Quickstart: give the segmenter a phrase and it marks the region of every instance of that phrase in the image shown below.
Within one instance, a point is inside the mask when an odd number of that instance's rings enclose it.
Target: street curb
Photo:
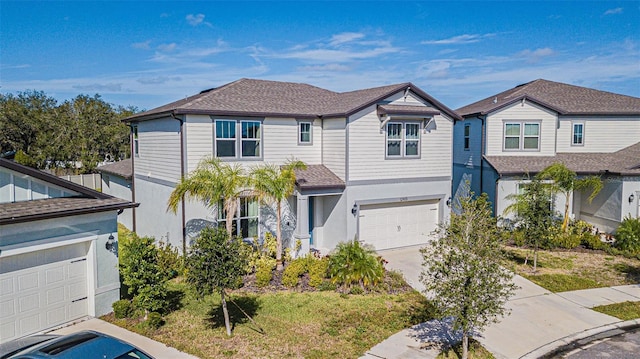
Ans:
[[[620,334],[635,328],[640,328],[640,319],[613,323],[589,329],[569,335],[537,348],[530,352],[520,357],[520,359],[527,359],[550,358],[559,353],[572,350],[581,345],[597,340]]]

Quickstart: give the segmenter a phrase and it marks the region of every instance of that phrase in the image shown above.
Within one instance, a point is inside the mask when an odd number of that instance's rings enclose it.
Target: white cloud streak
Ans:
[[[421,44],[426,45],[442,45],[461,44],[465,44],[476,43],[484,39],[495,36],[495,33],[489,33],[485,34],[466,34],[455,36],[449,38],[437,40],[426,40],[421,42]]]
[[[614,8],[606,10],[603,14],[604,15],[613,15],[620,14],[623,12],[623,8],[621,7],[616,7],[618,8]]]

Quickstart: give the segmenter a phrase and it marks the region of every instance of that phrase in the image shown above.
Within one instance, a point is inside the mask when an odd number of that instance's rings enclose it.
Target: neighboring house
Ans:
[[[183,203],[176,214],[166,212],[167,200],[179,179],[195,169],[201,159],[212,155],[226,162],[242,164],[247,169],[265,163],[282,164],[294,157],[308,164],[308,170],[297,172],[297,188],[283,215],[284,242],[291,246],[299,239],[304,252],[311,246],[324,251],[332,249],[338,242],[351,240],[355,237],[380,249],[424,243],[429,240],[438,223],[446,219],[449,211],[446,204],[450,197],[453,123],[460,116],[412,84],[406,83],[342,93],[338,93],[305,84],[245,79],[233,82],[128,118],[132,131],[132,148],[134,168],[134,199],[142,205],[135,211],[136,229],[139,234],[155,236],[157,240],[168,241],[182,249],[204,225],[222,222],[221,211],[211,211],[198,202]],[[272,207],[262,206],[250,199],[241,199],[235,222],[236,232],[246,238],[260,238],[268,231],[275,233],[275,213]]]
[[[95,169],[101,173],[101,184],[102,192],[112,196],[130,201],[135,201],[132,197],[132,178],[133,174],[132,162],[131,158],[103,165]],[[125,209],[123,213],[118,216],[118,222],[125,226],[127,229],[135,231],[133,216],[133,209]]]
[[[471,190],[477,194],[485,191],[493,203],[496,215],[503,215],[504,209],[511,203],[504,197],[517,192],[525,176],[532,176],[555,162],[561,162],[580,176],[599,175],[605,182],[605,187],[590,204],[585,193],[574,193],[569,203],[572,216],[592,223],[602,231],[613,232],[625,216],[639,216],[640,176],[640,98],[627,96],[540,79],[516,87],[461,108],[456,111],[465,119],[456,123],[454,131],[454,200]],[[559,210],[564,209],[564,198],[557,196],[555,206]]]
[[[133,207],[134,203],[106,195],[46,173],[0,158],[0,343],[67,323],[81,317],[102,315],[112,311],[111,304],[119,299],[120,291],[117,250],[117,216],[120,211]]]

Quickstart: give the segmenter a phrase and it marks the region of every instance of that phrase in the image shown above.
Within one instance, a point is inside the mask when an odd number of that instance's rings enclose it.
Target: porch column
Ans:
[[[296,226],[294,234],[294,239],[296,243],[300,239],[301,244],[301,248],[298,254],[294,253],[293,252],[294,256],[303,255],[309,253],[310,244],[309,243],[310,238],[309,231],[309,220],[308,195],[302,195],[298,193],[296,196],[297,200],[296,213]],[[295,247],[295,243],[293,243],[294,248]]]

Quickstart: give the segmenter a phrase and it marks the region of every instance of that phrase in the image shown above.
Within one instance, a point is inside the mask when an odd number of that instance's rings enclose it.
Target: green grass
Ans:
[[[118,320],[106,315],[107,320],[204,359],[221,357],[242,358],[300,358],[358,358],[373,346],[404,328],[433,318],[432,309],[424,297],[416,291],[396,295],[382,294],[344,295],[334,292],[281,292],[258,294],[234,293],[230,297],[254,318],[255,324],[249,320],[229,301],[228,305],[233,325],[233,337],[226,337],[221,311],[219,296],[213,295],[199,298],[183,284],[172,282],[172,290],[183,290],[182,307],[166,316],[166,324],[158,330],[150,330],[134,320]]]
[[[561,292],[586,289],[602,287],[602,285],[595,280],[575,275],[559,274],[541,274],[537,275],[524,275],[524,277],[544,288],[552,292]]]
[[[629,320],[636,319],[640,318],[640,302],[632,302],[628,301],[626,302],[613,304],[594,307],[593,310],[612,316],[622,320]]]
[[[495,357],[478,342],[473,339],[469,339],[469,351],[468,355],[469,359],[495,359]],[[462,344],[460,343],[455,346],[444,351],[438,355],[436,359],[458,359],[462,358]]]

